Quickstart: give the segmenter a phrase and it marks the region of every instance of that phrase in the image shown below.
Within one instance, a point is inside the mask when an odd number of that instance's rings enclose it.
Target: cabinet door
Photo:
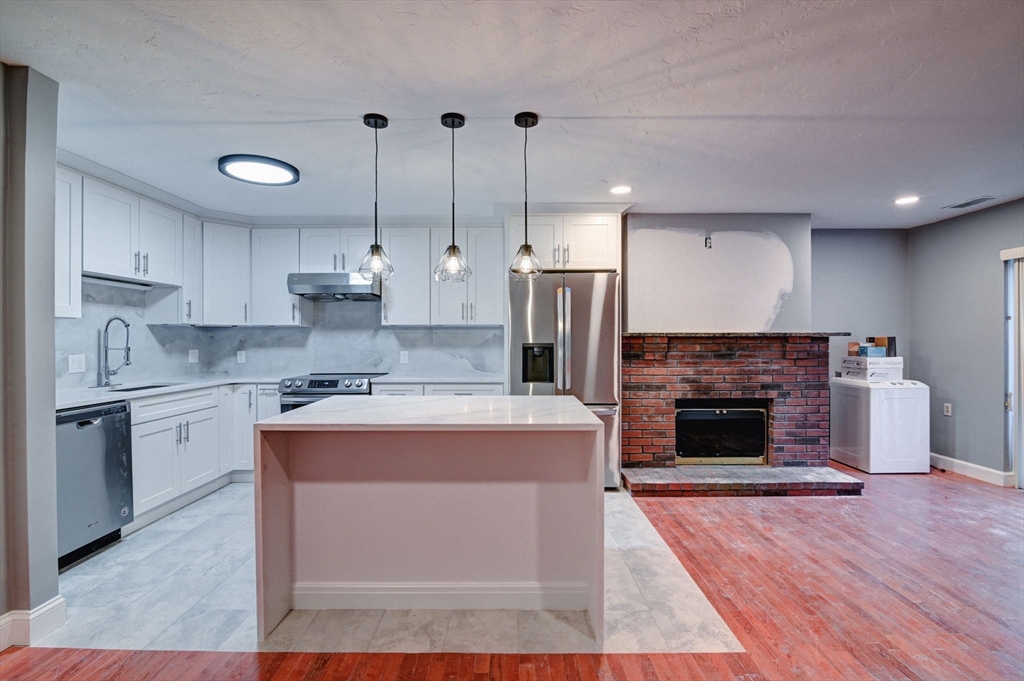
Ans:
[[[339,271],[353,273],[358,272],[361,263],[374,239],[373,227],[346,227],[340,229],[340,237],[342,249],[342,261],[339,267]]]
[[[270,325],[287,326],[300,324],[299,297],[288,294],[287,275],[299,270],[299,230],[288,228],[252,229],[252,311],[250,323],[256,325]]]
[[[470,268],[473,273],[465,282],[447,282],[437,281],[432,274],[430,278],[431,300],[430,323],[436,325],[466,325],[469,317],[468,300],[469,281],[477,277],[477,271],[471,261]],[[435,227],[430,230],[431,237],[430,260],[432,270],[451,242],[451,229],[446,227]],[[456,231],[456,239],[467,258],[472,258],[473,250],[467,242],[467,230],[459,227]]]
[[[430,262],[430,229],[414,228],[385,228],[382,233],[383,246],[396,272],[382,286],[382,324],[387,325],[430,325],[430,296],[434,262]]]
[[[620,238],[619,217],[611,215],[567,215],[563,217],[562,257],[564,269],[619,269]]]
[[[540,262],[543,269],[559,269],[563,267],[561,261],[562,217],[556,215],[536,214],[529,214],[529,242],[533,247],[534,251]],[[519,248],[524,242],[524,220],[523,215],[510,215],[507,220],[508,250],[505,262],[505,270],[510,265]]]
[[[250,228],[213,223],[203,223],[203,323],[209,325],[249,325],[251,317],[250,292]]]
[[[380,386],[375,383],[372,386],[372,394],[382,396],[424,396],[424,384],[388,384]]]
[[[182,228],[183,216],[181,212],[143,198],[140,202],[139,245],[141,256],[142,275],[147,281],[180,287],[182,279],[181,267],[182,251]]]
[[[220,440],[219,453],[220,475],[227,474],[234,470],[234,454],[236,447],[234,425],[235,391],[232,385],[218,387],[218,405]]]
[[[217,407],[184,415],[182,444],[179,448],[180,454],[180,463],[181,493],[187,492],[218,477],[220,468],[219,455],[219,416]]]
[[[259,385],[258,390],[257,413],[257,419],[260,420],[281,414],[280,395],[276,385]]]
[[[193,324],[199,324],[203,321],[202,306],[202,225],[199,220],[186,214],[183,218],[182,277],[182,283],[180,293],[180,323]]]
[[[141,255],[138,244],[139,228],[139,197],[133,194],[85,176],[83,183],[83,257],[82,268],[86,273],[125,278],[141,278]]]
[[[308,273],[326,273],[342,271],[341,267],[342,263],[341,230],[331,227],[323,228],[303,228],[299,230],[300,252],[299,272]]]
[[[504,287],[507,276],[507,268],[504,264],[504,244],[503,231],[499,228],[475,228],[468,228],[468,256],[473,275],[469,277],[468,314],[468,323],[472,325],[502,325],[504,316]]]
[[[168,418],[132,426],[132,464],[134,511],[136,517],[141,514],[174,498],[180,494],[179,442],[183,437],[180,418]]]
[[[81,318],[82,222],[82,176],[66,169],[57,166],[56,171],[55,218],[55,317]]]
[[[235,387],[233,416],[234,436],[234,470],[253,470],[254,450],[254,435],[253,426],[257,420],[257,407],[258,393],[256,385],[240,385]]]
[[[433,385],[427,384],[424,389],[425,395],[436,396],[464,396],[487,395],[500,395],[504,392],[502,384],[437,384]]]

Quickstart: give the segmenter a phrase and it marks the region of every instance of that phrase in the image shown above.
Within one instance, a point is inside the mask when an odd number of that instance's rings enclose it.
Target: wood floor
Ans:
[[[1024,680],[1024,492],[990,486],[950,473],[933,472],[930,476],[869,476],[838,467],[868,482],[862,497],[816,498],[638,498],[638,503],[728,623],[748,652],[740,654],[534,655],[423,654],[207,653],[20,648],[0,654],[0,679],[347,679],[384,680],[511,679],[522,681],[569,679],[779,679],[941,679]]]

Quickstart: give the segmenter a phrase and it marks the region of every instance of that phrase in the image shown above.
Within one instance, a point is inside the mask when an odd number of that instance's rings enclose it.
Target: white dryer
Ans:
[[[830,414],[830,458],[869,473],[929,473],[930,467],[929,386],[921,382],[908,380],[888,381],[867,381],[834,377],[830,382],[831,395]]]

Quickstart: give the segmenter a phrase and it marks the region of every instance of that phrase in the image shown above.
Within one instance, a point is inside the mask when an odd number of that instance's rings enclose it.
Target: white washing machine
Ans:
[[[831,395],[830,414],[830,458],[869,473],[928,473],[930,468],[929,385],[909,380],[885,381],[867,381],[834,377],[830,382]]]

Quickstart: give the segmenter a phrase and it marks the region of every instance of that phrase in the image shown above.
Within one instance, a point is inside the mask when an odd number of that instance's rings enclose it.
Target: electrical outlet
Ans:
[[[242,364],[246,362],[246,354],[244,350],[240,350],[236,352],[236,359],[237,363]]]
[[[943,403],[943,412],[944,416],[951,417],[952,415],[952,407],[951,403]]]
[[[188,359],[189,363],[199,363],[199,349],[190,349],[189,352]]]
[[[400,363],[403,364],[408,364],[409,359],[408,352],[409,351],[400,351]]]
[[[80,373],[84,373],[86,369],[86,362],[84,354],[68,355],[68,374]]]

